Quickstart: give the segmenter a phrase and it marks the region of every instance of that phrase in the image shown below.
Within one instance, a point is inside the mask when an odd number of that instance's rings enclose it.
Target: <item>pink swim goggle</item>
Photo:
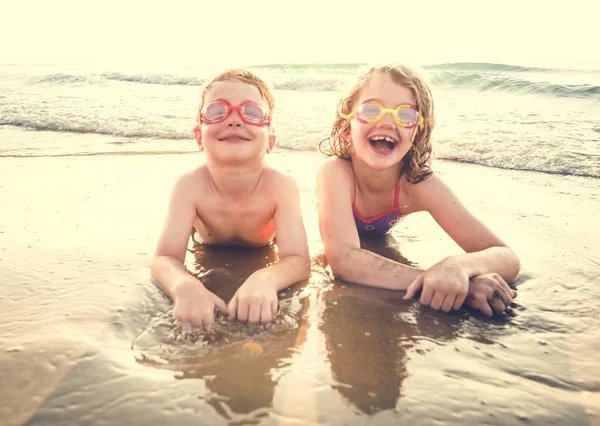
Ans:
[[[251,125],[258,126],[263,126],[270,125],[271,120],[269,115],[261,105],[252,101],[248,101],[244,102],[239,105],[230,105],[227,101],[219,99],[211,102],[206,105],[200,113],[199,118],[199,122],[206,124],[216,124],[225,121],[230,115],[232,111],[237,111],[243,122]]]

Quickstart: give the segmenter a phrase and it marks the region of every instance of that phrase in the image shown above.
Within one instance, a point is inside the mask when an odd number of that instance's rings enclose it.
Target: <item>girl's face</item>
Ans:
[[[349,137],[354,148],[353,161],[358,160],[370,167],[377,170],[381,170],[397,166],[410,149],[416,133],[416,128],[404,128],[397,125],[391,114],[387,113],[381,120],[372,124],[362,123],[355,118],[351,118]],[[369,100],[376,100],[386,108],[393,109],[402,104],[415,104],[415,99],[410,89],[393,81],[391,77],[385,74],[373,76],[370,81],[361,91],[359,96],[353,106],[354,108]]]
[[[227,118],[221,122],[211,124],[201,123],[197,141],[199,145],[212,159],[227,163],[243,163],[261,161],[265,154],[272,149],[274,142],[274,135],[270,126],[258,126],[246,123],[240,115],[241,111],[232,111]],[[204,106],[215,100],[222,100],[231,105],[237,106],[249,101],[261,105],[265,111],[269,110],[267,103],[262,97],[257,87],[243,82],[233,81],[216,82],[205,96]]]

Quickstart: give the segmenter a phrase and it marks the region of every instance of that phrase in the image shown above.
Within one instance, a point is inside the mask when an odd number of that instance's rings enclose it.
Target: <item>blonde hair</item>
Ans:
[[[268,104],[271,115],[272,115],[275,106],[273,92],[269,84],[255,74],[247,70],[236,68],[232,68],[221,73],[208,82],[204,84],[201,96],[201,100],[199,106],[199,112],[201,111],[204,105],[204,100],[207,93],[213,88],[216,83],[226,81],[237,81],[251,85],[257,88],[263,98]]]
[[[386,64],[372,67],[358,78],[345,97],[338,102],[336,117],[334,121],[330,136],[319,143],[319,151],[328,156],[334,155],[349,161],[353,153],[353,145],[347,136],[350,131],[350,122],[340,116],[339,112],[346,114],[351,113],[364,87],[375,77],[381,75],[387,75],[395,82],[409,89],[415,98],[416,107],[423,119],[423,128],[415,127],[416,135],[410,149],[401,162],[401,174],[405,175],[409,182],[414,183],[425,180],[432,174],[431,167],[431,157],[432,149],[430,137],[434,126],[434,110],[432,94],[426,82],[417,72],[406,66],[399,64]]]

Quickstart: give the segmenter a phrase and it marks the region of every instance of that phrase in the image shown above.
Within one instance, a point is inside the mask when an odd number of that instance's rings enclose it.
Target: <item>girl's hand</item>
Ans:
[[[223,300],[205,288],[203,284],[197,279],[190,275],[180,280],[173,288],[172,295],[174,302],[174,315],[177,320],[183,323],[190,323],[194,326],[210,329],[214,322],[214,317],[215,309],[219,309],[223,313],[227,314],[227,306]]]
[[[410,284],[404,297],[405,300],[412,298],[418,290],[423,289],[419,300],[421,304],[428,306],[436,310],[441,310],[448,313],[451,309],[458,310],[464,302],[469,292],[469,277],[460,266],[460,264],[452,257],[448,257],[425,271],[421,274]]]
[[[261,324],[270,322],[278,311],[278,300],[276,286],[262,280],[255,275],[251,275],[238,290],[233,297],[229,304],[228,311],[231,318],[238,318],[238,320],[252,324],[262,323]]]
[[[517,296],[517,292],[511,289],[502,277],[495,273],[482,274],[471,279],[471,284],[469,294],[466,299],[466,304],[472,308],[477,309],[486,315],[491,316],[495,313],[502,313],[509,307],[513,299]]]

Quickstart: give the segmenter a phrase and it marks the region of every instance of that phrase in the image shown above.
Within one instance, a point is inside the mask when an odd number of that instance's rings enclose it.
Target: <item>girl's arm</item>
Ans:
[[[427,210],[442,228],[466,253],[450,257],[453,263],[457,264],[470,278],[487,273],[497,273],[507,282],[515,281],[520,269],[520,262],[514,251],[480,221],[468,211],[451,190],[438,176],[432,175],[429,179],[411,186],[411,199],[416,210]]]
[[[404,290],[421,274],[421,270],[396,262],[367,250],[361,249],[359,237],[353,217],[352,208],[353,175],[348,163],[338,158],[331,158],[323,162],[317,174],[317,188],[319,219],[319,226],[328,262],[335,276],[343,280],[365,285],[398,290]]]

